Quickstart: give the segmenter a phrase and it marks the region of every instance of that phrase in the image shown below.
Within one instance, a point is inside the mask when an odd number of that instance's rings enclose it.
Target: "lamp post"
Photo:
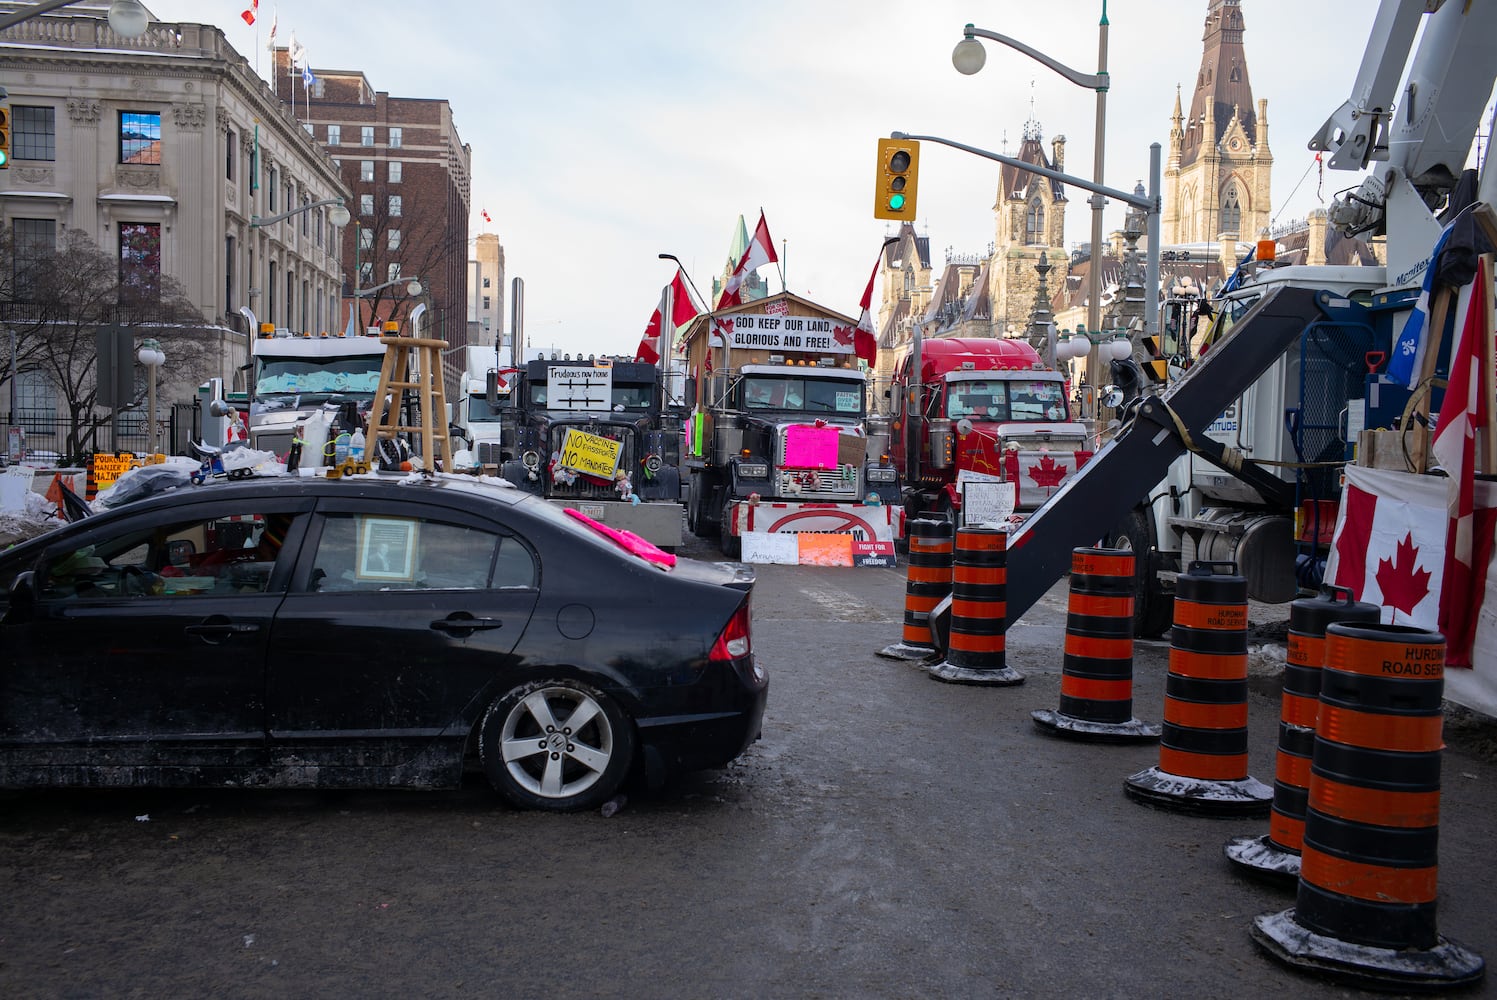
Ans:
[[[158,341],[152,337],[143,340],[136,359],[148,370],[148,444],[151,454],[156,454],[159,450],[158,444],[159,432],[156,416],[157,370],[165,363],[165,356]]]
[[[122,38],[135,38],[144,34],[149,24],[149,14],[139,0],[112,0],[108,12],[108,22],[112,30]],[[70,4],[77,0],[43,0],[19,11],[0,16],[0,31],[29,19]]]
[[[1014,38],[966,24],[963,37],[953,51],[952,58],[955,69],[967,76],[981,70],[985,62],[985,50],[977,38],[988,38],[1015,49],[1052,69],[1076,85],[1096,90],[1095,138],[1093,182],[1100,187],[1104,182],[1104,154],[1106,97],[1110,84],[1107,63],[1109,21],[1106,12],[1106,0],[1103,0],[1099,29],[1098,69],[1095,74],[1080,73]],[[1101,328],[1101,275],[1100,258],[1102,243],[1104,196],[1094,190],[1089,201],[1093,209],[1088,287],[1088,327],[1094,330]]]
[[[328,221],[333,225],[341,228],[347,225],[351,219],[351,215],[342,197],[330,197],[306,204],[269,217],[250,216],[249,228],[259,228],[276,223],[323,206],[333,206],[328,213]]]

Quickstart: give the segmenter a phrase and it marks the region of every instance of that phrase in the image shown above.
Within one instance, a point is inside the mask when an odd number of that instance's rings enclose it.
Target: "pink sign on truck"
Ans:
[[[812,469],[837,467],[839,428],[832,426],[794,425],[786,429],[785,444],[785,467]]]

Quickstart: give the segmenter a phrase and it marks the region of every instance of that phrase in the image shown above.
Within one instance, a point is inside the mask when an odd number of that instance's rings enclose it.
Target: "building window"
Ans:
[[[1231,232],[1240,232],[1242,217],[1241,207],[1239,202],[1236,185],[1229,187],[1223,200],[1220,231],[1224,233]]]
[[[12,154],[16,159],[55,161],[55,109],[51,107],[33,106],[13,106],[12,111]]]
[[[269,183],[266,185],[269,204],[268,207],[271,214],[277,211],[276,199],[278,184],[278,172],[273,167],[269,172]]]
[[[387,264],[387,280],[391,282],[399,281],[401,275],[401,266],[399,262]]]
[[[330,145],[337,145],[341,144],[341,125],[335,124],[329,124],[327,127],[327,143]]]
[[[120,145],[120,162],[128,164],[146,164],[159,165],[161,161],[161,117],[159,113],[134,112],[122,111],[120,115],[119,141]]]
[[[320,249],[324,244],[324,226],[325,210],[319,209],[316,214],[315,229],[315,236],[316,244]]]
[[[388,203],[388,214],[392,217],[398,217],[402,215],[402,196],[389,196]]]
[[[362,194],[360,197],[360,214],[372,216],[374,212],[374,196],[371,194]]]
[[[482,287],[487,288],[491,287],[491,279],[488,277],[484,277],[482,280]]]
[[[359,231],[359,241],[361,250],[372,250],[374,245],[374,240],[375,234],[373,230],[361,227]]]
[[[403,169],[403,162],[396,160],[388,162],[388,181],[391,183],[399,183],[402,181]]]
[[[23,371],[18,372],[16,391],[18,422],[32,431],[45,432],[53,430],[52,422],[56,416],[58,401],[56,388],[42,371]]]
[[[303,195],[301,202],[301,206],[304,210],[301,216],[301,226],[302,236],[307,237],[310,233],[310,219],[311,213],[309,208],[311,201],[310,197]]]
[[[367,147],[372,147],[374,144],[374,126],[361,126],[361,145]]]
[[[1042,245],[1046,242],[1045,237],[1045,211],[1043,203],[1038,197],[1030,202],[1026,212],[1026,245]]]
[[[226,161],[226,170],[225,179],[231,182],[235,180],[235,167],[237,156],[236,134],[231,129],[226,135],[225,155]]]
[[[363,182],[373,182],[375,178],[374,160],[360,160],[360,180]]]
[[[403,145],[403,129],[400,127],[389,127],[388,132],[389,140],[387,145],[391,148],[401,148]]]
[[[360,287],[370,285],[373,274],[373,262],[361,262],[359,267],[360,283]]]
[[[234,299],[235,251],[236,243],[233,235],[227,235],[225,249],[225,295],[224,304],[226,313],[232,313],[234,309]]]
[[[307,134],[315,139],[315,125],[311,122],[305,122],[303,127]]]
[[[401,244],[401,231],[398,229],[391,229],[387,231],[387,250],[394,251],[399,249]]]
[[[122,223],[119,227],[120,272],[119,277],[121,298],[143,302],[159,298],[161,267],[161,225],[156,223]]]
[[[37,270],[44,266],[56,248],[56,222],[51,219],[30,219],[16,218],[12,224],[13,237],[14,297],[22,302],[30,299]]]

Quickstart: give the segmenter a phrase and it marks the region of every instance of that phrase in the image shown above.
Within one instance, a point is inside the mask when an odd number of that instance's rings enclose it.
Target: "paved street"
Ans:
[[[1247,935],[1252,916],[1292,905],[1292,893],[1235,876],[1220,853],[1227,837],[1267,832],[1266,821],[1176,816],[1124,798],[1122,778],[1156,762],[1156,748],[1065,743],[1037,733],[1029,711],[1057,706],[1065,590],[1057,588],[1009,633],[1009,662],[1028,676],[1023,686],[1002,689],[944,685],[915,667],[872,655],[899,635],[903,571],[763,566],[756,595],[756,646],[773,679],[763,740],[726,772],[697,776],[655,796],[634,795],[618,815],[545,816],[506,809],[476,777],[458,794],[126,792],[6,795],[0,827],[0,994],[7,996],[498,996],[659,997],[1355,996],[1358,992],[1289,973],[1261,956]],[[1489,957],[1497,955],[1490,848],[1497,766],[1482,750],[1490,725],[1464,729],[1445,759],[1440,854],[1440,930]],[[1135,712],[1159,721],[1167,646],[1148,642],[1136,651]],[[1278,700],[1256,690],[1251,698],[1252,774],[1271,781]]]

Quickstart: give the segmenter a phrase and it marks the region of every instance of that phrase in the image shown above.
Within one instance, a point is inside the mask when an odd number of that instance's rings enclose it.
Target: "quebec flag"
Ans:
[[[1395,339],[1386,373],[1395,381],[1411,389],[1416,387],[1423,363],[1428,340],[1427,331],[1432,287],[1440,256],[1454,226],[1446,226],[1435,245],[1424,274],[1420,295],[1402,331]]]

